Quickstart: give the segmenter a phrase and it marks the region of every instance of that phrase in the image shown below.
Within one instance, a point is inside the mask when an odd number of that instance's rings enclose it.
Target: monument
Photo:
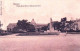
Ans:
[[[49,30],[47,30],[47,32],[54,33],[59,32],[56,30],[54,30],[52,18],[50,18]]]
[[[54,28],[52,24],[53,20],[52,22],[52,18],[50,18],[49,30],[50,32],[54,32]]]

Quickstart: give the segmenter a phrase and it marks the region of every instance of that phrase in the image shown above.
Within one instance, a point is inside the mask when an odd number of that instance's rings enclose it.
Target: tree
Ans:
[[[35,30],[34,24],[33,26],[30,22],[27,21],[29,20],[18,20],[17,24],[17,28],[20,29],[25,30],[30,32],[34,32]]]
[[[2,25],[0,20],[0,22],[0,34],[2,31],[1,27]]]
[[[0,29],[2,25],[1,22],[0,20],[0,22]]]
[[[60,26],[61,22],[57,22],[59,21],[53,23],[54,30],[58,30],[59,31],[61,27]]]
[[[48,27],[49,26],[44,26],[40,29],[46,31],[47,31]]]
[[[65,17],[61,19],[61,22],[63,22],[67,21],[67,18]]]
[[[67,19],[66,17],[65,17],[61,19],[61,21],[60,28],[61,26],[60,31],[64,32],[65,30],[66,25],[65,27]]]

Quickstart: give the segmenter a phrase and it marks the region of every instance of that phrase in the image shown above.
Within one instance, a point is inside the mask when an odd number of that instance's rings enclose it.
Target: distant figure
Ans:
[[[67,32],[66,30],[65,36],[67,36]]]
[[[67,33],[61,33],[61,31],[59,35],[62,36],[67,36]]]

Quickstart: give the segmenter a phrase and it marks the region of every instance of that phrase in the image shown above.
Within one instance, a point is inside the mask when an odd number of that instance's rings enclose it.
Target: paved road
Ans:
[[[76,35],[66,35],[68,36],[61,35],[55,36],[57,35],[50,35],[42,36],[44,35],[38,36],[10,36],[12,37],[8,36],[0,36],[0,51],[80,51],[80,35],[78,34]]]

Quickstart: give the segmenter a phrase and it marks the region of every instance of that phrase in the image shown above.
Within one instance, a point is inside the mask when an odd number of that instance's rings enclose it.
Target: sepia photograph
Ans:
[[[0,0],[0,51],[80,51],[80,0]]]

